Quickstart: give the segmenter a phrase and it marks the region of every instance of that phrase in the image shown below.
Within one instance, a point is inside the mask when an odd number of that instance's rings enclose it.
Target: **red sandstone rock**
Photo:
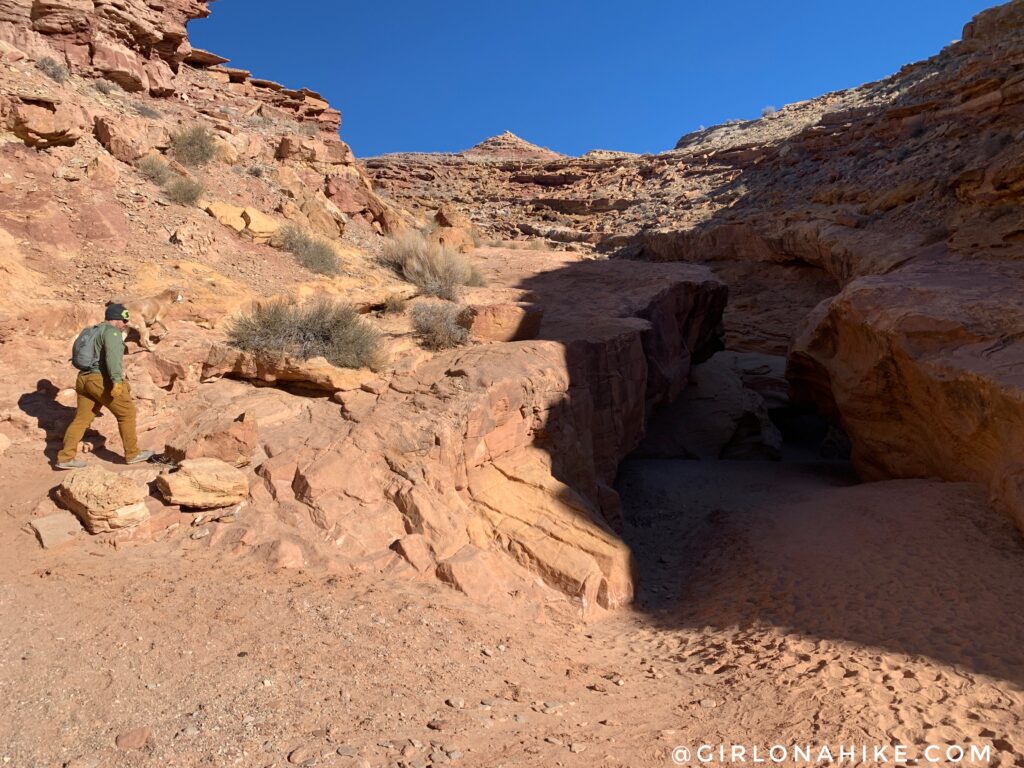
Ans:
[[[538,338],[544,314],[543,307],[522,303],[524,304],[507,304],[473,305],[469,306],[471,321],[470,329],[474,337],[489,341],[518,341]]]
[[[94,131],[97,140],[117,159],[129,164],[133,163],[156,148],[169,146],[169,135],[166,130],[140,119],[118,116],[102,115],[95,118]]]
[[[82,109],[54,98],[23,95],[11,108],[8,124],[11,131],[29,146],[39,148],[74,145],[87,131],[88,117]]]
[[[88,467],[73,472],[61,485],[58,494],[61,502],[77,516],[88,531],[94,534],[135,526],[149,517],[149,512],[142,500],[147,496],[146,487],[133,475],[114,473],[99,467]]]
[[[236,467],[243,467],[250,463],[258,447],[258,427],[254,415],[242,414],[233,420],[221,414],[208,412],[181,419],[186,426],[168,442],[163,453],[171,462],[180,463],[187,459],[205,457],[218,459]]]
[[[244,500],[248,494],[248,483],[245,475],[236,468],[217,458],[203,457],[183,460],[174,471],[163,473],[156,478],[157,487],[168,503],[191,509],[213,509],[231,506]]]

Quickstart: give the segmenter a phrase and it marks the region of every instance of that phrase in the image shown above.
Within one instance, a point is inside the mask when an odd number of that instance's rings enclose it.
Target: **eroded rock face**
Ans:
[[[1024,350],[1016,330],[1024,325],[1024,275],[1011,263],[955,263],[922,264],[891,274],[852,282],[837,298],[821,306],[794,344],[789,369],[795,398],[812,402],[839,421],[852,440],[854,464],[866,478],[933,477],[980,482],[988,486],[997,505],[1009,512],[1024,530],[1024,447],[1020,438],[1024,425]]]
[[[90,533],[96,534],[134,526],[148,519],[150,514],[143,500],[148,494],[147,487],[132,473],[117,473],[98,467],[88,467],[74,472],[61,484],[58,493],[60,501],[75,514]]]

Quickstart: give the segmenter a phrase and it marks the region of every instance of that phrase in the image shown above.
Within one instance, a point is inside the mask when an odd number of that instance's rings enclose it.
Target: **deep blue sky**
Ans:
[[[755,118],[766,104],[777,106],[884,77],[904,64],[930,56],[961,33],[963,24],[993,0],[588,0],[292,0],[216,0],[211,18],[189,24],[193,45],[220,53],[258,76],[322,92],[343,115],[341,134],[359,157],[398,151],[458,151],[506,129],[536,143],[572,155],[596,148],[649,152],[668,150],[683,133],[734,118]]]

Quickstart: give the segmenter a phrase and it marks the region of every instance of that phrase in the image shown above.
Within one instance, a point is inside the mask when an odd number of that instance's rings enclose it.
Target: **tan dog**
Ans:
[[[161,335],[168,333],[168,329],[162,320],[163,316],[172,305],[183,301],[185,297],[176,289],[167,289],[156,295],[144,298],[119,300],[115,303],[123,303],[129,313],[128,327],[135,329],[139,335],[141,345],[148,350],[152,349],[149,334],[149,327],[161,326]]]

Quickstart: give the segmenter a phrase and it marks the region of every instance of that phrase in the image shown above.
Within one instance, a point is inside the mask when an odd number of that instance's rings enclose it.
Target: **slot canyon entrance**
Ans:
[[[612,619],[596,631],[614,652],[638,661],[652,681],[672,680],[679,693],[675,702],[666,694],[660,703],[678,714],[674,733],[701,732],[706,743],[768,747],[774,744],[910,745],[910,754],[921,756],[927,744],[993,744],[1008,752],[1019,753],[1021,688],[1024,684],[1024,543],[1010,518],[993,509],[983,486],[926,479],[862,481],[852,467],[845,436],[809,409],[776,403],[761,418],[736,412],[736,392],[722,387],[729,404],[717,402],[698,365],[694,368],[697,393],[684,393],[682,400],[733,416],[710,452],[698,418],[696,438],[671,440],[689,409],[671,406],[650,419],[655,437],[621,464],[615,487],[623,502],[624,539],[634,554],[637,572],[637,598],[629,614]],[[751,371],[760,356],[725,351],[702,365],[727,369]],[[770,400],[781,392],[765,382],[772,357],[761,356],[761,377],[747,376]],[[1009,765],[994,751],[977,764]],[[764,437],[775,426],[780,445]]]

